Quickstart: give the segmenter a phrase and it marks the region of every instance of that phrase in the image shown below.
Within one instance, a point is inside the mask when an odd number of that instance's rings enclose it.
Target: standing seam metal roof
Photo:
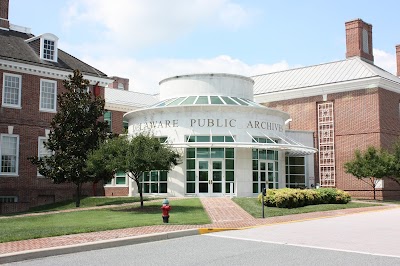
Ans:
[[[352,57],[344,60],[317,65],[283,71],[265,74],[251,77],[255,81],[254,88],[254,95],[286,91],[302,88],[329,84],[375,77],[380,77],[400,84],[400,79],[392,74],[374,65],[364,61],[358,57]]]

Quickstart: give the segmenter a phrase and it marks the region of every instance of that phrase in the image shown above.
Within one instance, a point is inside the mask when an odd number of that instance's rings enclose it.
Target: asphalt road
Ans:
[[[285,265],[400,265],[400,232],[398,225],[400,218],[400,209],[386,211],[374,212],[300,222],[267,226],[244,230],[223,232],[134,245],[51,257],[16,263],[12,265],[156,265]]]

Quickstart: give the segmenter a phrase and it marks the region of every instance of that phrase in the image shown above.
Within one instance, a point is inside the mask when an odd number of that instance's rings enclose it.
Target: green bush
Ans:
[[[264,198],[264,204],[270,207],[289,208],[293,208],[302,207],[307,205],[326,204],[348,203],[351,199],[349,193],[333,188],[307,189],[296,189],[285,188],[281,189],[271,189],[267,190],[267,194]],[[262,197],[261,192],[258,197],[259,202],[262,202]]]

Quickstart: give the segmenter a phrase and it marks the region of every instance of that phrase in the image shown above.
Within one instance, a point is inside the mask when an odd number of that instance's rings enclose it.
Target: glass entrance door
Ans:
[[[214,195],[223,193],[224,182],[224,178],[223,174],[224,170],[223,160],[210,159],[208,160],[198,160],[198,188],[199,194],[205,195],[208,194],[212,194]]]

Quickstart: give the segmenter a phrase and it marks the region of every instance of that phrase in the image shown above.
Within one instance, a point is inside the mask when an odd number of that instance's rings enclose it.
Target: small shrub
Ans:
[[[308,205],[324,204],[347,203],[351,200],[350,194],[341,190],[333,188],[307,189],[296,189],[285,188],[281,189],[268,189],[265,197],[264,198],[264,205],[271,207],[288,208],[293,208],[302,207]],[[260,193],[258,197],[258,201],[261,202],[262,200],[262,194]]]

